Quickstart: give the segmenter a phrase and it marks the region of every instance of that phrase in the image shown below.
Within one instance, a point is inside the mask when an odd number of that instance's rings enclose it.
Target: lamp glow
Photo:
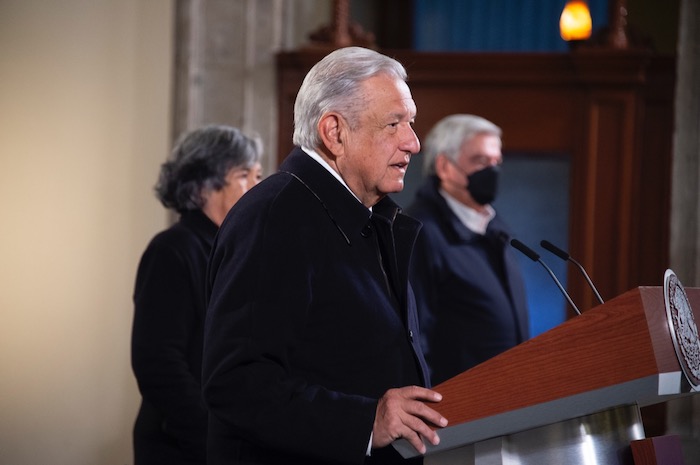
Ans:
[[[592,24],[590,13],[587,3],[581,0],[570,0],[567,3],[560,17],[560,34],[562,38],[567,41],[576,40],[583,40],[587,39],[591,36]]]

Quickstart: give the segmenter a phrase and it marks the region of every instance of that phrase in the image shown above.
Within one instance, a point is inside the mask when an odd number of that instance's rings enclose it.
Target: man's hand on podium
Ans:
[[[423,437],[435,446],[439,443],[439,438],[437,433],[429,424],[444,428],[449,423],[441,414],[424,403],[431,402],[436,403],[442,401],[442,395],[429,389],[417,386],[409,386],[389,390],[379,400],[373,428],[372,448],[381,448],[400,438],[406,439],[420,454],[424,454],[427,450],[423,441]]]

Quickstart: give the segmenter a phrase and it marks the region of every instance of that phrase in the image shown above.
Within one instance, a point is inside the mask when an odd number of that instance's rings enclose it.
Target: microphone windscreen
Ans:
[[[546,240],[542,240],[540,244],[543,248],[556,255],[565,261],[569,259],[570,255],[565,251],[559,248],[553,244]]]
[[[527,256],[534,261],[539,261],[539,255],[520,241],[516,239],[512,239],[510,243],[515,248]]]

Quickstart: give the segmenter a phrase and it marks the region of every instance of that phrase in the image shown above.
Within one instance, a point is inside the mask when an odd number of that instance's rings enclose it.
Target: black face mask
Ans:
[[[473,173],[467,176],[468,186],[467,184],[467,189],[475,201],[481,205],[486,205],[492,203],[496,198],[500,168],[494,165]]]

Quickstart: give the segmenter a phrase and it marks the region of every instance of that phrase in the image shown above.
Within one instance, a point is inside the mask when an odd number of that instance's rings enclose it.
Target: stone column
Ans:
[[[700,81],[700,3],[695,0],[681,0],[680,10],[675,111],[674,153],[672,179],[671,226],[671,241],[670,248],[671,266],[685,287],[700,287],[700,93],[697,86]],[[700,394],[668,403],[668,434],[677,434],[682,437],[686,464],[700,463]]]
[[[266,155],[264,166],[266,175],[276,170],[277,107],[275,61],[275,54],[281,50],[297,48],[306,39],[309,32],[329,21],[331,4],[326,0],[176,0],[175,50],[173,112],[173,139],[185,131],[204,124],[213,123],[229,124],[240,128],[247,133],[257,133],[262,137]]]

